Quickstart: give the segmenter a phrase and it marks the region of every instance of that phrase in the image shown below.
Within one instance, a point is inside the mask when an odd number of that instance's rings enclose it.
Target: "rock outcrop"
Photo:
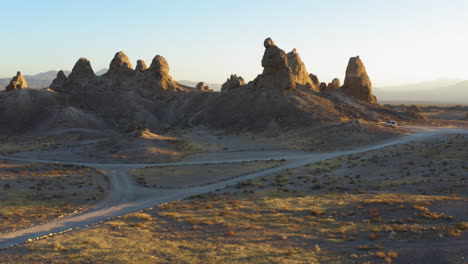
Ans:
[[[289,53],[288,52],[287,57],[288,65],[292,72],[294,76],[294,80],[297,84],[304,85],[310,87],[314,90],[318,90],[315,85],[308,73],[305,65],[298,54],[296,49],[294,49]]]
[[[377,99],[372,93],[372,85],[370,80],[367,74],[366,69],[358,55],[357,57],[350,58],[346,71],[345,79],[343,84],[342,89],[345,93],[358,99],[364,101],[372,103],[377,103]]]
[[[140,72],[146,71],[148,68],[148,67],[145,62],[144,60],[138,60],[137,63],[137,67],[136,65],[135,71]]]
[[[67,78],[63,70],[61,70],[57,73],[57,77],[55,78],[50,86],[51,89],[56,90],[61,90],[61,89],[65,84],[67,80]]]
[[[209,92],[213,90],[208,87],[210,86],[206,86],[205,87],[204,82],[200,82],[196,85],[196,89],[200,91],[207,92]]]
[[[319,87],[320,85],[320,82],[317,76],[313,74],[309,74],[309,76],[314,84],[315,88],[316,86],[318,90]]]
[[[166,59],[160,55],[156,55],[153,60],[147,72],[147,77],[153,84],[152,86],[155,88],[161,88],[164,90],[172,89],[176,90],[177,86],[175,82],[172,78],[169,73],[170,68],[168,63]]]
[[[340,88],[341,86],[340,80],[338,78],[334,78],[331,83],[328,84],[325,90],[328,91],[330,91],[335,90]]]
[[[296,88],[295,77],[292,71],[288,65],[288,59],[286,54],[283,50],[276,46],[272,39],[268,38],[264,41],[265,51],[262,60],[262,65],[264,69],[262,74],[257,77],[254,81],[254,86],[261,89],[284,90],[291,90]]]
[[[327,88],[327,83],[323,82],[321,82],[319,86],[319,91],[321,91],[321,92],[326,90]]]
[[[7,91],[11,91],[19,89],[27,88],[28,85],[24,77],[22,76],[20,71],[18,71],[16,75],[16,76],[13,77],[8,86],[5,87],[6,92]]]
[[[225,83],[222,84],[221,91],[228,91],[237,88],[246,84],[244,80],[241,76],[237,76],[236,74],[231,74],[230,78],[227,79]]]
[[[128,76],[128,75],[133,73],[134,72],[133,67],[127,55],[122,51],[116,53],[114,57],[110,63],[108,72],[104,76],[115,77]]]
[[[96,76],[92,68],[89,60],[85,58],[80,58],[76,63],[73,68],[68,78],[69,81],[74,82],[80,82],[80,81],[96,77]]]

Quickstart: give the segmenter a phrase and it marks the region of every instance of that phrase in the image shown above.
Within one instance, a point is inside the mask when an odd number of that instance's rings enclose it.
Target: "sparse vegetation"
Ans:
[[[0,165],[0,186],[4,186],[0,194],[0,233],[27,227],[39,223],[53,220],[64,216],[68,214],[80,211],[90,207],[91,204],[100,199],[108,188],[104,175],[95,170],[86,167],[45,164],[27,164],[7,162],[3,161]]]
[[[146,187],[186,187],[203,185],[229,179],[235,177],[262,170],[275,167],[282,164],[284,162],[271,160],[273,161],[262,161],[233,163],[211,164],[190,165],[172,166],[150,167],[134,170],[130,173],[135,177],[138,183]],[[243,184],[249,184],[249,182]]]
[[[466,229],[466,216],[457,209],[467,203],[464,173],[467,167],[466,160],[447,154],[461,148],[467,142],[463,135],[437,140],[431,140],[391,147],[358,155],[351,155],[317,163],[248,181],[214,192],[194,196],[182,201],[173,202],[148,210],[120,217],[101,225],[45,240],[35,241],[17,249],[9,249],[7,257],[0,257],[1,261],[26,261],[36,259],[40,256],[59,263],[92,262],[98,260],[103,263],[225,263],[227,259],[235,263],[362,263],[395,263],[424,248],[413,246],[439,240],[443,247],[456,248]],[[223,170],[201,165],[213,175]]]

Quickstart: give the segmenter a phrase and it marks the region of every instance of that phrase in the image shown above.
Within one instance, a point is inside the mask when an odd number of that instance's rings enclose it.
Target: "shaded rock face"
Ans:
[[[358,55],[357,57],[350,58],[346,71],[344,83],[342,88],[345,93],[358,99],[364,101],[372,103],[377,103],[376,97],[372,93],[372,85],[370,80],[367,74],[366,69]]]
[[[165,90],[171,89],[176,89],[177,85],[173,80],[169,73],[169,67],[168,63],[165,58],[159,55],[156,55],[153,60],[147,72],[146,70],[147,79],[153,82],[153,86],[158,86],[154,88],[158,88],[159,87]]]
[[[319,87],[319,91],[321,91],[321,92],[326,90],[327,88],[327,83],[323,82],[321,82]]]
[[[196,89],[199,90],[204,90],[205,88],[204,82],[200,82],[196,85]]]
[[[318,88],[320,86],[320,82],[317,76],[313,74],[309,74],[309,76],[311,79],[314,85],[314,86]]]
[[[297,84],[304,85],[305,85],[312,88],[312,89],[317,90],[315,85],[308,73],[305,64],[304,64],[296,50],[297,49],[293,49],[290,53],[287,54],[287,57],[288,65],[292,72],[294,76],[294,80]]]
[[[326,88],[327,91],[332,90],[339,89],[341,87],[341,83],[339,79],[338,78],[334,78],[331,83],[328,84]]]
[[[148,67],[145,62],[146,61],[140,60],[137,61],[137,67],[136,65],[135,71],[140,72],[146,71],[148,68]]]
[[[228,91],[237,88],[246,84],[243,78],[234,74],[232,74],[227,80],[226,82],[222,84],[221,91]]]
[[[132,73],[133,73],[133,67],[127,55],[122,51],[116,53],[114,57],[110,63],[108,72],[104,75],[111,77],[118,77],[124,75],[128,75]]]
[[[464,120],[468,120],[468,114],[467,112],[464,118]]]
[[[76,63],[71,72],[68,78],[68,80],[73,81],[79,81],[84,79],[88,79],[96,77],[96,76],[92,68],[89,60],[85,58],[80,58]]]
[[[274,46],[276,46],[276,45],[272,39],[270,38],[266,38],[268,39],[265,39],[264,43],[264,47],[267,48]]]
[[[265,51],[262,60],[262,65],[264,69],[262,74],[257,77],[254,81],[254,86],[258,88],[266,89],[281,90],[290,90],[296,88],[295,77],[288,65],[288,59],[286,54],[283,50],[276,46],[274,42],[269,38],[264,41]]]
[[[213,90],[208,87],[210,86],[206,86],[205,87],[204,82],[199,82],[196,86],[196,88],[197,90],[207,92],[211,91]]]
[[[19,89],[27,88],[28,85],[25,79],[21,74],[22,73],[18,71],[16,75],[16,76],[13,77],[8,86],[5,87],[6,92],[7,91],[11,91]]]
[[[67,78],[63,70],[61,70],[57,73],[57,77],[55,78],[50,86],[51,89],[56,90],[61,90],[61,89],[65,84],[67,80]]]

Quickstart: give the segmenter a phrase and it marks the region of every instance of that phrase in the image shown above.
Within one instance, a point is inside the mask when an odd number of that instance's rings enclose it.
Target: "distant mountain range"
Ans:
[[[435,103],[460,104],[468,104],[468,80],[456,79],[439,79],[436,80],[404,85],[380,87],[374,87],[374,93],[380,102],[391,103],[418,103],[418,102],[426,104]]]

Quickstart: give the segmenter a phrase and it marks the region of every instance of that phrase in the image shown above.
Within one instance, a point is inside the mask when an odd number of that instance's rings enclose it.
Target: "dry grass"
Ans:
[[[27,227],[35,224],[52,220],[73,212],[82,210],[87,208],[93,203],[104,195],[107,189],[107,183],[103,175],[95,170],[91,168],[62,165],[40,164],[27,164],[3,162],[0,166],[0,233]]]
[[[55,139],[51,137],[26,137],[28,136],[14,137],[10,136],[8,137],[0,137],[0,154],[10,154],[18,152],[27,151],[37,150],[48,149],[55,147],[57,143]]]
[[[265,177],[218,191],[167,204],[141,213],[131,214],[95,227],[32,243],[17,249],[8,249],[0,258],[0,262],[25,263],[46,259],[51,263],[280,263],[397,263],[422,254],[428,245],[453,249],[460,247],[466,228],[467,216],[463,210],[468,202],[463,185],[463,174],[466,170],[466,161],[451,159],[444,165],[442,160],[426,159],[425,155],[439,151],[441,155],[465,146],[466,138],[453,138],[453,144],[443,140],[433,143],[411,144],[363,154],[344,157]],[[395,178],[405,177],[406,172],[434,181],[394,185]],[[441,192],[436,188],[452,187],[450,192]],[[429,177],[421,176],[428,173],[426,168],[433,169]],[[455,184],[462,185],[459,189]]]
[[[283,163],[279,161],[257,161],[255,162],[227,163],[217,164],[186,165],[174,166],[149,167],[141,169],[136,169],[131,172],[132,176],[136,177],[137,181],[142,185],[148,187],[182,187],[202,185],[232,178],[241,175],[278,166]]]

